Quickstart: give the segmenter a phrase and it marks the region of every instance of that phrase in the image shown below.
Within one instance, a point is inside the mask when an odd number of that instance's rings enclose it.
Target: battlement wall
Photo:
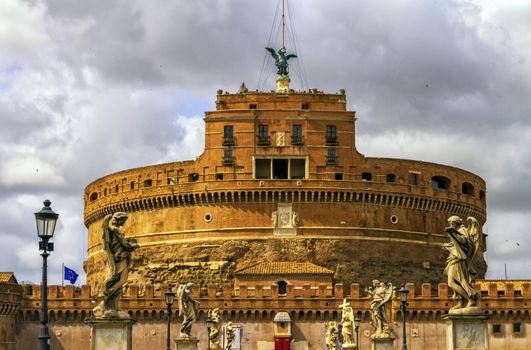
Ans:
[[[278,285],[258,285],[250,289],[243,283],[238,290],[233,290],[231,285],[227,284],[220,292],[212,284],[205,289],[193,288],[193,297],[200,301],[200,319],[205,318],[208,309],[217,307],[221,309],[225,320],[243,321],[272,321],[276,312],[283,311],[289,312],[293,320],[310,321],[319,321],[336,320],[340,317],[340,305],[345,297],[350,303],[354,310],[360,311],[365,319],[369,319],[371,298],[358,283],[347,286],[338,283],[331,288],[324,285],[312,289],[309,285],[297,288],[288,285],[286,294],[278,295]],[[529,319],[529,306],[531,302],[531,281],[515,282],[508,281],[502,285],[498,282],[483,281],[474,285],[481,294],[480,305],[494,320],[515,317],[521,319]],[[71,286],[50,286],[48,304],[51,321],[76,322],[89,316],[94,304],[89,285],[78,288]],[[439,284],[435,291],[430,284],[415,285],[409,282],[406,287],[410,292],[408,298],[408,306],[410,320],[439,320],[455,302],[450,297],[447,284]],[[164,298],[167,287],[163,286],[157,290],[151,285],[142,286],[130,285],[126,290],[120,302],[121,309],[129,311],[133,318],[140,320],[159,320],[164,318],[167,307]],[[19,321],[35,321],[39,319],[41,290],[39,285],[25,286],[25,293],[19,313]],[[394,319],[401,318],[400,303],[395,294],[390,309]]]

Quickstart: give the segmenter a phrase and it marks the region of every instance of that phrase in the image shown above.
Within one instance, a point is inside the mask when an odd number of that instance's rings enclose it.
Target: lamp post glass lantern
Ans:
[[[361,318],[359,313],[358,312],[354,320],[354,321],[356,336],[356,350],[360,350],[359,337],[359,327],[361,322]]]
[[[403,322],[402,329],[403,327],[402,338],[403,341],[402,346],[402,350],[408,350],[407,347],[406,330],[407,308],[407,301],[409,290],[406,289],[404,285],[402,285],[400,289],[397,290],[401,304],[400,309],[401,307],[402,313]]]
[[[207,345],[207,349],[210,350],[210,332],[212,325],[213,321],[209,315],[206,320],[207,331],[208,339]]]
[[[48,324],[48,316],[47,297],[48,293],[47,286],[47,258],[54,249],[53,243],[48,241],[53,237],[55,230],[59,214],[55,213],[50,206],[52,201],[46,200],[43,202],[44,206],[39,212],[34,213],[36,221],[37,230],[37,234],[39,238],[39,249],[43,258],[42,273],[41,302],[41,327],[40,336],[38,337],[39,343],[39,350],[50,350],[50,337],[47,322]]]
[[[166,350],[171,350],[171,342],[170,329],[171,323],[172,309],[172,305],[174,301],[174,299],[175,293],[171,291],[171,287],[165,293],[165,299],[167,306],[168,317],[167,322],[167,333],[166,346]]]

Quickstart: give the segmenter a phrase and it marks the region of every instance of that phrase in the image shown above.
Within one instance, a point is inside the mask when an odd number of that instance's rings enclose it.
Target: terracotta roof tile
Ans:
[[[16,279],[13,272],[0,272],[0,283],[17,283]]]
[[[516,290],[520,290],[520,292],[523,288],[522,284],[526,283],[531,284],[531,280],[478,280],[475,282],[479,283],[481,290],[488,290],[488,286],[493,283],[497,285],[497,290],[501,291],[505,291],[506,289],[506,285],[509,284],[513,284],[513,289]]]
[[[307,274],[332,275],[333,271],[309,262],[300,263],[294,262],[264,262],[250,267],[239,270],[234,273],[237,275],[286,275]]]

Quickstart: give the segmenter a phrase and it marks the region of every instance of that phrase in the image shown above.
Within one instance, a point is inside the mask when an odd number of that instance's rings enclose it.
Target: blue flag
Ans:
[[[65,266],[64,267],[64,280],[68,280],[71,284],[75,284],[76,281],[79,275],[73,270]]]

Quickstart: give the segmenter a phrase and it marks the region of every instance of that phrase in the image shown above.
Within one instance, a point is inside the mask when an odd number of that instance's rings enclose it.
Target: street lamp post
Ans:
[[[43,258],[42,275],[41,302],[41,330],[39,338],[39,350],[50,350],[50,337],[47,322],[48,324],[48,314],[47,297],[48,293],[47,286],[47,258],[54,249],[54,244],[48,241],[53,237],[59,214],[55,213],[50,206],[52,201],[46,200],[43,202],[44,206],[39,212],[34,213],[37,227],[37,234],[40,240],[39,243],[39,249]]]
[[[171,287],[165,293],[165,299],[167,306],[168,319],[167,322],[167,333],[166,346],[166,350],[171,350],[170,330],[172,311],[172,305],[174,301],[174,299],[175,293],[171,291]]]
[[[360,350],[361,348],[359,342],[359,327],[361,322],[361,318],[359,313],[358,313],[355,318],[354,321],[356,336],[356,350]]]
[[[401,307],[402,313],[403,322],[402,329],[403,327],[402,339],[403,343],[402,346],[402,350],[408,350],[407,348],[406,329],[407,307],[407,299],[409,291],[402,285],[400,289],[399,288],[397,292],[398,292],[401,304],[400,309]]]
[[[206,320],[207,331],[208,337],[208,342],[207,349],[210,350],[210,332],[212,325],[213,321],[211,317],[209,315]]]

